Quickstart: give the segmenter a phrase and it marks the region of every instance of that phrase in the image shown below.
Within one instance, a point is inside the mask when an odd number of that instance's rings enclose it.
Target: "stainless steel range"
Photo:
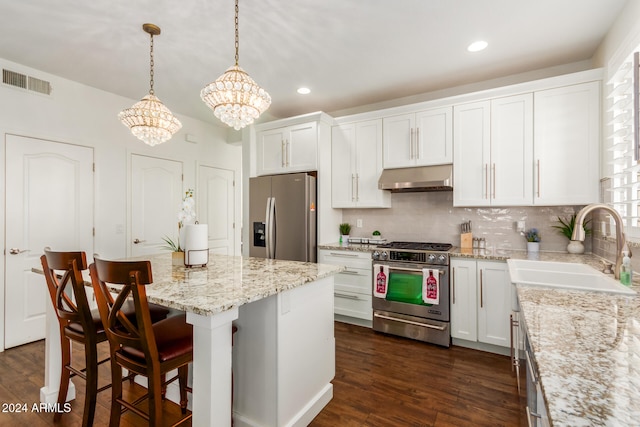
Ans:
[[[450,243],[392,242],[379,246],[372,254],[374,279],[381,271],[388,271],[387,275],[382,276],[386,281],[386,294],[384,298],[377,296],[374,282],[373,303],[374,316],[373,321],[373,330],[432,343],[446,347],[450,347],[449,262],[449,250],[453,247]],[[439,300],[437,304],[428,304],[423,301],[423,285],[426,274],[437,274],[439,278]]]

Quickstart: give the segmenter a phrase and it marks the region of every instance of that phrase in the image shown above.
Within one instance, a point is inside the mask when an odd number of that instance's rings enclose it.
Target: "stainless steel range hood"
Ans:
[[[452,165],[445,165],[429,166],[383,170],[378,183],[379,189],[395,192],[415,192],[438,191],[451,191],[453,188]]]

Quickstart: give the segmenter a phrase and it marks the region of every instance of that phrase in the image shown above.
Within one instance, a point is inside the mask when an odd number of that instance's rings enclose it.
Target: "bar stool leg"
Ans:
[[[65,337],[63,329],[60,328],[62,363],[61,361],[62,366],[60,384],[58,394],[57,407],[57,411],[54,415],[54,421],[58,421],[61,419],[63,406],[66,401],[69,386],[70,376],[70,372],[66,367],[70,365],[71,353],[71,343],[69,339]]]

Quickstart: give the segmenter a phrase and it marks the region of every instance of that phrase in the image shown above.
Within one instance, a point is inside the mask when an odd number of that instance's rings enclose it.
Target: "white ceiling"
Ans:
[[[590,59],[627,0],[245,0],[240,0],[240,65],[273,96],[269,116],[279,118],[321,110],[330,112],[538,69]],[[155,93],[172,111],[218,124],[212,113],[199,98],[199,91],[234,63],[233,0],[4,0],[0,6],[0,57],[133,99],[139,99],[149,91],[149,36],[140,29],[145,21],[161,26],[162,34],[155,38]],[[490,46],[481,53],[467,53],[466,46],[477,39],[485,39]],[[299,85],[311,88],[312,94],[304,96],[295,93]]]

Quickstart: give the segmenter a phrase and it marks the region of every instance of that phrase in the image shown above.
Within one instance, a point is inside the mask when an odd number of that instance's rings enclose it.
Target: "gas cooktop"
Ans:
[[[432,251],[445,252],[450,250],[454,245],[447,243],[419,242],[400,242],[391,242],[376,246],[379,248],[399,250],[411,250]]]

